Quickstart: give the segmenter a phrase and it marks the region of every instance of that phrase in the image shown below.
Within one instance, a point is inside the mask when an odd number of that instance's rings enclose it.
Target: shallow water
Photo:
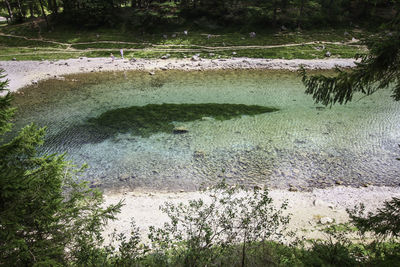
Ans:
[[[194,72],[172,71],[158,72],[152,76],[145,72],[96,73],[65,76],[65,80],[47,80],[38,85],[23,89],[23,94],[16,95],[15,104],[19,109],[16,119],[17,128],[33,121],[41,126],[48,125],[47,141],[42,149],[42,153],[68,152],[68,157],[76,164],[88,163],[90,167],[82,177],[102,187],[117,187],[126,186],[159,189],[195,189],[202,183],[214,182],[224,177],[229,181],[245,184],[264,184],[276,188],[287,188],[290,184],[300,189],[332,186],[337,182],[345,185],[360,186],[366,183],[393,186],[399,184],[400,161],[395,160],[399,156],[400,128],[399,118],[400,104],[390,99],[390,91],[382,91],[370,97],[355,96],[355,101],[347,105],[327,108],[314,104],[312,98],[304,93],[304,88],[299,77],[295,73],[280,71],[216,71]],[[173,126],[185,127],[189,133],[181,134],[165,131],[160,131],[145,135],[139,135],[129,131],[123,131],[104,136],[91,130],[89,122],[112,110],[163,103],[182,104],[201,104],[206,103],[255,105],[280,109],[278,111],[252,115],[243,115],[220,121],[209,116],[195,121],[172,122]],[[97,142],[93,142],[93,136],[98,136]]]

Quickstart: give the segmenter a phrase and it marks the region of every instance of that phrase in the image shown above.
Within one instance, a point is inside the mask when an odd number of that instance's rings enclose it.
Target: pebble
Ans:
[[[202,59],[197,55],[193,55],[195,56],[192,56],[191,60],[194,61],[199,61]]]
[[[289,189],[290,192],[295,192],[299,191],[298,188],[297,188],[293,186],[292,185]]]
[[[324,225],[326,224],[330,224],[334,222],[332,218],[328,217],[323,217],[320,219],[320,223]]]
[[[320,207],[321,206],[327,206],[329,205],[325,202],[319,199],[315,199],[313,202],[313,205],[316,206]]]

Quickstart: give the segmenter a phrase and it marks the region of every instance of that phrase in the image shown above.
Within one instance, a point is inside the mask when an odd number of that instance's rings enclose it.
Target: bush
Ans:
[[[162,211],[168,215],[170,221],[160,228],[151,227],[149,238],[152,242],[153,248],[157,253],[162,264],[168,264],[167,260],[173,259],[173,265],[194,266],[200,266],[220,264],[230,262],[235,265],[248,261],[254,251],[259,251],[263,248],[268,248],[265,245],[268,240],[283,241],[286,227],[289,221],[289,216],[282,214],[286,207],[286,202],[277,209],[272,203],[272,199],[268,196],[268,191],[255,188],[251,192],[238,186],[229,186],[223,182],[209,190],[208,199],[190,200],[187,205],[182,203],[175,205],[168,203],[161,207]]]

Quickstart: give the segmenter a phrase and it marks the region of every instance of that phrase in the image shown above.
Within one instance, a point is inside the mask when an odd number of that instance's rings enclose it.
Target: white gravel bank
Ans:
[[[287,199],[288,201],[288,207],[287,212],[293,215],[290,224],[290,229],[296,231],[299,236],[303,235],[310,238],[318,238],[322,236],[321,232],[313,231],[320,226],[321,218],[329,218],[339,223],[348,221],[348,217],[346,209],[351,208],[360,203],[364,203],[370,211],[375,210],[382,205],[385,200],[389,200],[393,197],[400,197],[400,187],[377,187],[373,186],[365,188],[354,188],[339,186],[326,189],[315,189],[311,192],[291,192],[283,190],[271,190],[269,195],[273,198],[274,203],[278,204]],[[110,234],[115,228],[119,232],[129,234],[131,218],[133,218],[140,229],[143,237],[147,235],[149,226],[161,227],[169,218],[159,210],[159,206],[166,202],[178,203],[181,202],[187,203],[189,199],[197,199],[202,198],[207,202],[208,196],[200,192],[183,192],[177,193],[159,192],[121,191],[123,192],[113,193],[106,193],[105,198],[106,204],[114,204],[123,198],[125,204],[120,215],[116,221],[110,223],[105,233]],[[304,228],[306,231],[299,231]]]
[[[144,59],[130,60],[117,59],[113,61],[109,58],[82,58],[78,59],[73,59],[53,61],[0,61],[0,69],[4,69],[10,82],[9,87],[11,91],[15,91],[23,87],[44,79],[48,79],[67,74],[87,72],[110,71],[137,70],[159,71],[170,69],[191,70],[236,69],[276,69],[296,70],[302,65],[307,69],[331,69],[337,66],[346,68],[355,66],[353,59],[340,59],[308,60],[294,59],[296,60],[270,59],[236,58],[228,59],[206,59],[196,58],[196,62],[190,59],[156,59],[148,60]]]

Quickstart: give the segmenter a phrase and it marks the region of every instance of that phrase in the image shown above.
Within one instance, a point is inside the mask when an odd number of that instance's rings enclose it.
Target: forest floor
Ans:
[[[120,56],[120,49],[123,49],[125,58],[159,58],[166,55],[172,58],[189,58],[195,55],[208,59],[239,57],[279,59],[322,59],[327,57],[340,58],[351,58],[358,54],[366,53],[366,49],[359,40],[374,34],[358,28],[348,29],[335,29],[300,31],[275,31],[267,30],[258,33],[252,38],[248,32],[227,31],[223,32],[208,32],[189,29],[186,34],[183,30],[149,34],[140,34],[124,30],[115,29],[81,30],[72,30],[59,27],[52,31],[43,30],[42,23],[29,22],[16,25],[8,25],[3,22],[0,26],[0,60],[54,60],[85,57],[110,57],[111,52],[114,56]]]

